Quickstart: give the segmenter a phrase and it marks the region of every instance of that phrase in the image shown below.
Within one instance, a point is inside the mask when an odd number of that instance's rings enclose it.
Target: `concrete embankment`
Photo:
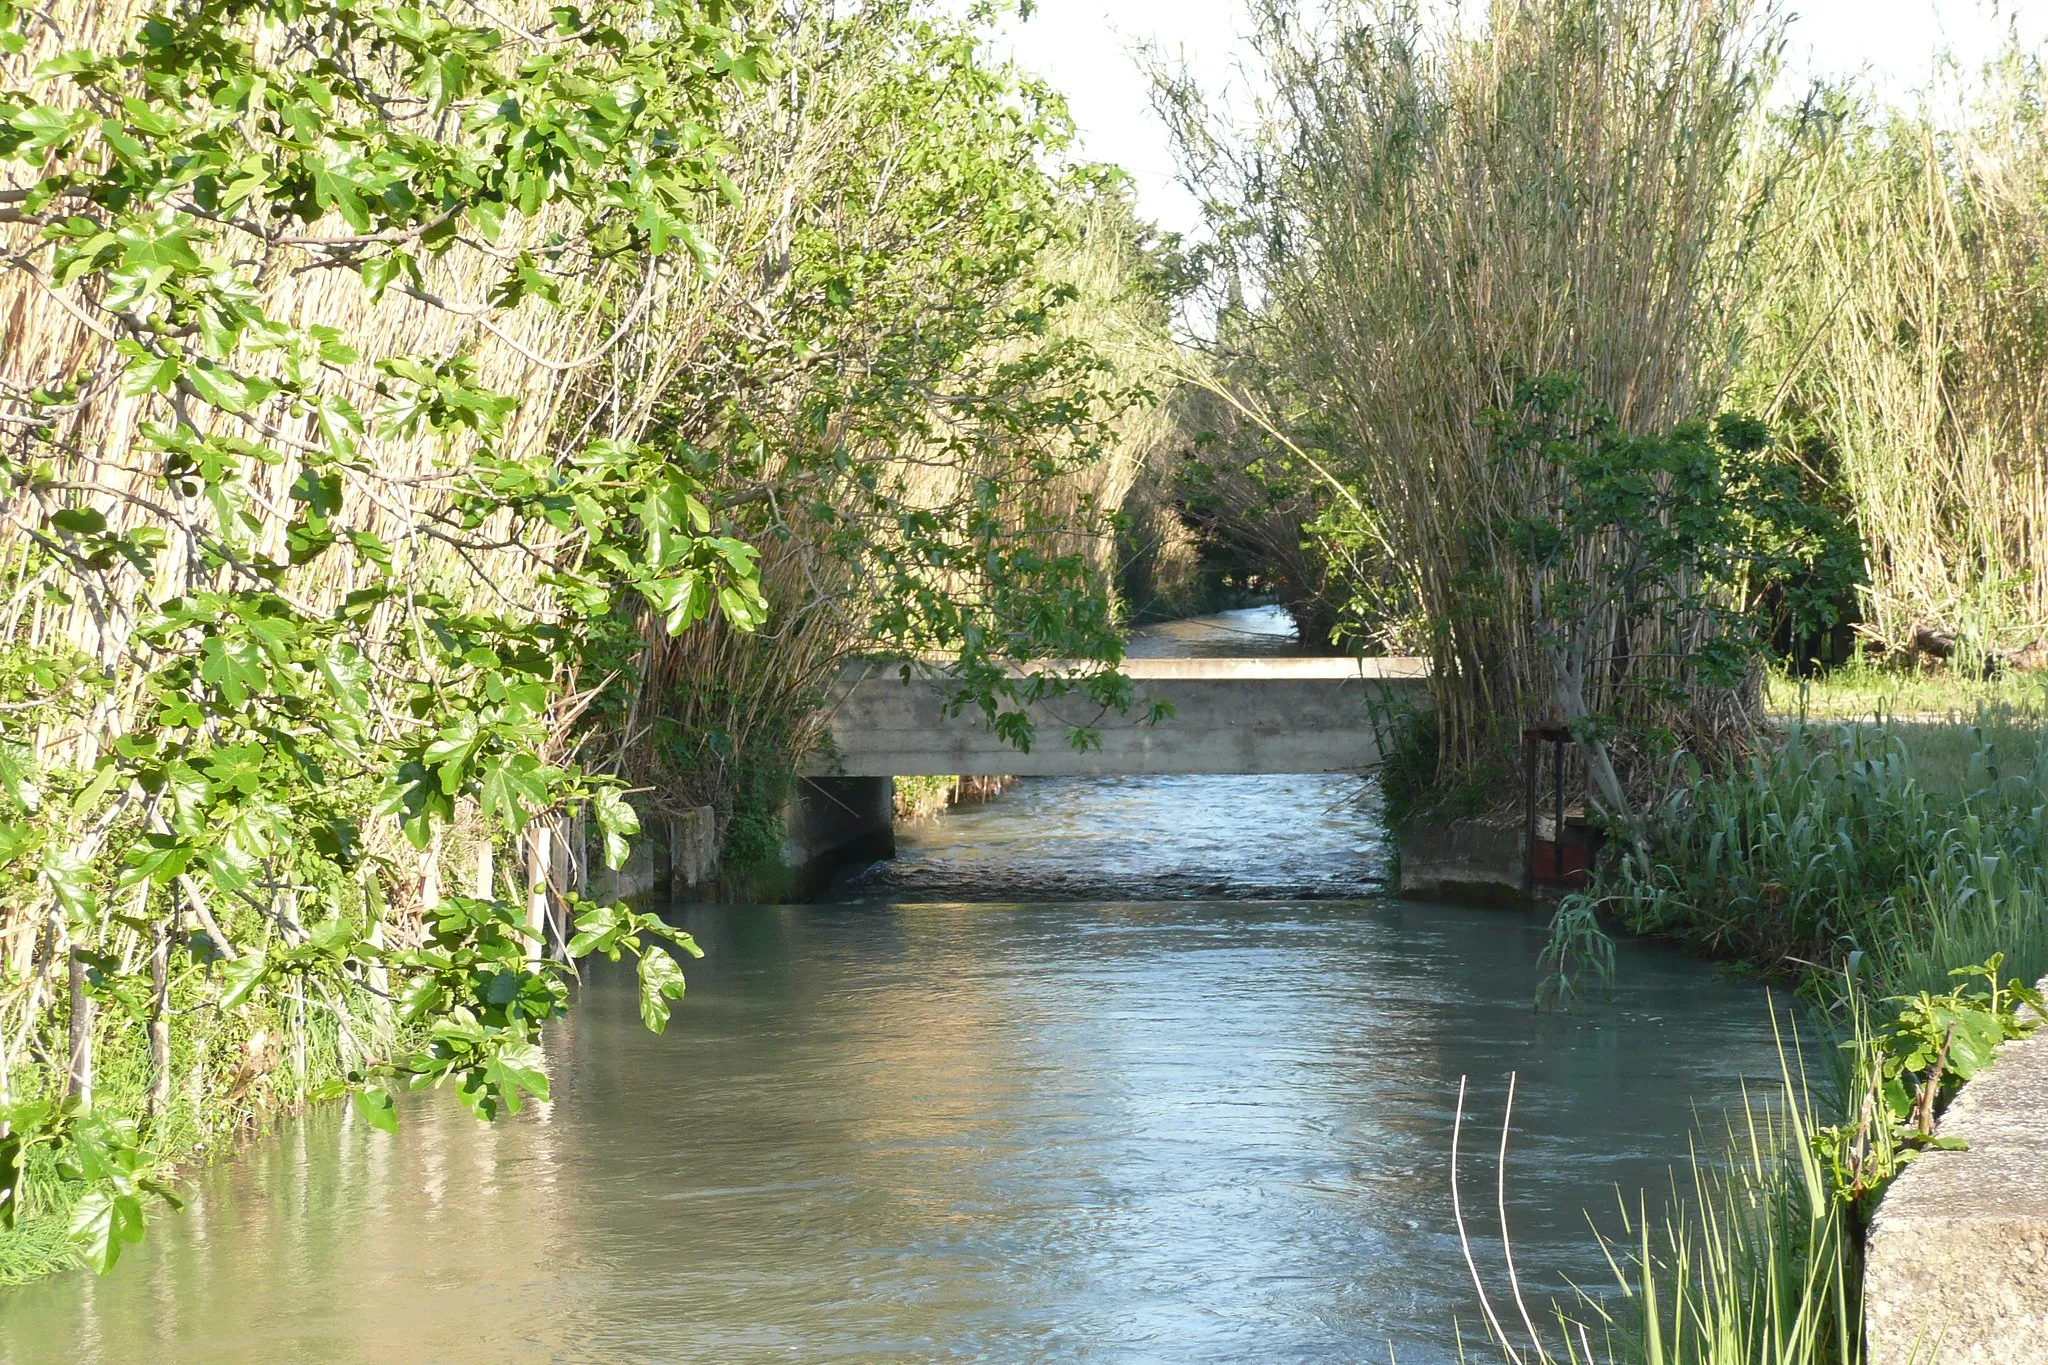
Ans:
[[[604,868],[600,858],[590,857],[592,891],[606,899],[635,899],[657,895],[684,896],[696,889],[709,886],[715,876],[718,853],[716,816],[712,807],[702,805],[673,814],[641,809],[642,835],[634,839],[627,862],[616,871]]]
[[[1969,1144],[1964,1151],[1928,1151],[1901,1174],[1885,1195],[1867,1242],[1865,1301],[1869,1365],[2040,1365],[2048,1360],[2048,1028],[2031,1038],[2006,1044],[1992,1068],[1969,1083],[1951,1105],[1936,1131]]]
[[[1527,894],[1527,832],[1522,821],[1503,817],[1412,822],[1399,832],[1400,856],[1398,890],[1403,897],[1470,904],[1520,905]]]

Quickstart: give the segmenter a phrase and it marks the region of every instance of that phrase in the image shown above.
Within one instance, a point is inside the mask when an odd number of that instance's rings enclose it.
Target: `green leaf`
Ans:
[[[682,998],[685,990],[684,974],[674,958],[661,948],[650,946],[641,956],[638,967],[640,1013],[646,1028],[658,1034],[664,1032],[671,1010],[668,1000]]]
[[[68,533],[85,535],[102,533],[108,528],[105,515],[95,509],[81,507],[62,509],[52,514],[48,520],[50,525],[57,529]]]
[[[72,1240],[80,1247],[86,1262],[102,1275],[110,1271],[118,1261],[124,1245],[137,1242],[142,1238],[144,1219],[139,1198],[132,1194],[96,1189],[87,1193],[75,1207],[69,1229]]]
[[[243,1004],[263,980],[267,971],[266,955],[262,950],[248,949],[234,961],[226,963],[221,968],[222,981],[225,988],[220,1003],[221,1008],[231,1010]]]
[[[90,121],[91,115],[86,111],[68,112],[46,106],[34,106],[29,108],[9,113],[4,120],[13,130],[26,150],[35,153],[45,152],[70,138]]]
[[[415,1024],[442,1010],[447,993],[441,982],[432,975],[423,975],[410,983],[403,993],[400,1019],[409,1024]]]
[[[605,865],[613,871],[623,867],[630,853],[630,836],[641,832],[637,813],[616,788],[606,787],[599,790],[593,801],[593,814],[602,833]]]
[[[353,1097],[354,1107],[359,1116],[372,1127],[387,1133],[395,1134],[397,1130],[397,1119],[394,1102],[389,1093],[380,1086],[369,1085],[355,1091]]]
[[[96,902],[91,882],[92,864],[82,855],[73,849],[53,848],[46,851],[40,877],[58,904],[69,917],[81,918],[93,912]]]
[[[501,1044],[486,1067],[484,1080],[498,1089],[508,1113],[516,1114],[520,1109],[522,1092],[545,1101],[549,1094],[544,1055],[538,1045],[528,1042]]]

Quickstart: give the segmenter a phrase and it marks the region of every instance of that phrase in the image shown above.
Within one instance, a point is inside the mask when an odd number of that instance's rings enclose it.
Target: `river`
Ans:
[[[1499,1277],[1493,1158],[1509,1073],[1518,1077],[1507,1187],[1516,1262],[1531,1298],[1612,1278],[1587,1222],[1617,1230],[1617,1198],[1659,1200],[1695,1126],[1777,1072],[1765,994],[1658,944],[1623,943],[1615,991],[1566,1015],[1533,1011],[1541,917],[1396,901],[1383,891],[1390,853],[1368,789],[1352,778],[1045,779],[900,833],[900,860],[850,882],[831,904],[675,908],[707,951],[665,1036],[641,1028],[625,973],[599,969],[549,1041],[554,1100],[487,1128],[442,1095],[408,1097],[397,1137],[372,1132],[339,1108],[314,1113],[198,1176],[188,1210],[161,1218],[108,1278],[78,1272],[0,1293],[0,1352],[8,1361],[643,1360],[1387,1360],[1419,1365],[1456,1359],[1455,1330],[1488,1360],[1447,1194],[1448,1149],[1460,1077],[1470,1077],[1467,1215],[1484,1272]],[[1238,613],[1143,638],[1146,651],[1253,652],[1277,628],[1271,614]]]

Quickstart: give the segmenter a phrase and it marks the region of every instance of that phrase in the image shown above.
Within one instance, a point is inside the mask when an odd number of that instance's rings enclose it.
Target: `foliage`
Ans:
[[[1713,406],[1727,381],[1751,236],[1770,191],[1769,163],[1754,158],[1778,17],[1739,0],[1557,0],[1491,7],[1473,23],[1396,4],[1257,5],[1257,45],[1273,93],[1252,139],[1233,138],[1187,82],[1164,74],[1161,101],[1175,126],[1186,170],[1213,211],[1208,257],[1232,313],[1204,380],[1322,485],[1324,505],[1305,522],[1329,563],[1351,636],[1429,655],[1446,782],[1489,763],[1553,705],[1552,664],[1525,609],[1531,588],[1501,530],[1549,510],[1550,471],[1502,455],[1485,413],[1516,408],[1519,378],[1572,373],[1627,433],[1664,433]],[[1682,658],[1700,624],[1676,611],[1656,621],[1677,634],[1629,642],[1635,652]]]
[[[1988,716],[1968,728],[1962,770],[1930,785],[1917,749],[1932,745],[1910,727],[1791,725],[1784,737],[1722,775],[1689,768],[1676,782],[1651,869],[1623,862],[1596,890],[1600,907],[1632,931],[1668,935],[1703,951],[1745,958],[1772,970],[1838,969],[1859,953],[1888,987],[1935,984],[1954,966],[2000,952],[2029,980],[2048,970],[2048,827],[2042,816],[2048,757],[2030,730],[2007,731]]]
[[[650,406],[647,438],[695,451],[727,512],[763,553],[763,586],[775,608],[772,624],[752,635],[716,627],[653,648],[644,716],[658,736],[635,778],[719,808],[733,868],[774,862],[777,804],[795,762],[820,743],[820,701],[849,657],[871,654],[950,661],[935,677],[961,711],[979,715],[1019,745],[1089,738],[1033,735],[1021,702],[1071,691],[1112,710],[1137,700],[1113,669],[1123,646],[1111,588],[1119,515],[1157,431],[1149,354],[1163,336],[1173,254],[1134,218],[1127,185],[1100,169],[1068,165],[1072,129],[1061,99],[1041,83],[988,56],[972,26],[896,0],[791,22],[776,49],[792,79],[749,100],[734,123],[734,176],[749,198],[774,208],[757,219],[722,221],[717,239],[735,295],[707,306],[691,367]]]
[[[545,922],[509,897],[431,898],[413,927],[392,912],[410,874],[385,829],[428,851],[465,820],[496,842],[587,809],[615,865],[636,827],[616,781],[568,757],[581,625],[636,612],[676,633],[714,616],[743,631],[764,620],[754,549],[722,528],[696,471],[630,439],[598,437],[557,454],[515,436],[521,393],[485,382],[482,348],[500,342],[541,370],[562,365],[520,339],[591,274],[709,270],[698,218],[724,189],[718,127],[729,90],[757,79],[765,58],[736,11],[719,0],[558,8],[540,32],[458,21],[435,9],[303,0],[189,0],[97,46],[74,46],[42,11],[1,4],[0,144],[15,185],[0,192],[8,266],[39,309],[62,308],[83,328],[84,364],[0,388],[8,548],[17,568],[9,627],[0,851],[13,871],[5,1010],[6,1220],[22,1208],[27,1151],[49,1146],[83,1194],[73,1232],[101,1270],[135,1237],[167,1143],[172,1018],[257,1013],[291,1025],[295,1099],[353,1090],[366,1120],[392,1122],[383,1083],[453,1086],[481,1119],[546,1093],[537,1032],[565,1006],[564,962],[545,958]],[[639,952],[653,1026],[682,982],[654,936],[691,945],[653,920],[570,903],[579,930],[568,951]],[[300,296],[282,307],[279,280],[315,277],[344,318],[397,299],[464,321],[422,349],[364,345]],[[142,1123],[93,1110],[93,1041],[103,1012],[150,1037],[151,1088]],[[333,1013],[339,1030],[325,1084],[305,1052],[308,1005]],[[29,1064],[53,1024],[70,1028],[63,1072]],[[93,441],[112,411],[133,440],[119,451]],[[405,540],[371,529],[396,504]],[[475,300],[443,294],[457,278],[476,279]]]
[[[1546,653],[1555,709],[1585,752],[1603,804],[1639,845],[1645,835],[1610,753],[1616,739],[1653,750],[1683,741],[1676,727],[1702,724],[1717,708],[1702,695],[1741,696],[1776,624],[1765,608],[1789,615],[1794,636],[1830,627],[1861,566],[1858,542],[1830,508],[1807,501],[1794,464],[1773,452],[1763,424],[1734,414],[1648,436],[1629,434],[1570,377],[1548,375],[1519,385],[1513,410],[1489,414],[1498,459],[1530,481],[1529,512],[1505,519],[1497,538],[1523,569],[1533,639]]]
[[[1924,631],[1953,638],[1963,671],[2041,640],[2048,617],[2048,563],[2043,551],[2042,440],[2048,416],[2048,215],[2040,189],[2048,170],[2048,78],[2041,54],[2013,44],[1977,71],[1941,62],[1907,102],[1890,103],[1853,84],[1814,91],[1773,133],[1789,154],[1763,243],[1768,262],[1753,290],[1741,393],[1808,437],[1821,468],[1852,510],[1870,549],[1870,582],[1859,603],[1867,636],[1890,652],[1907,653]]]
[[[2002,980],[2003,955],[1995,953],[1985,962],[1953,969],[1947,974],[1961,983],[1939,994],[1927,990],[1888,998],[1892,1016],[1882,1028],[1872,1029],[1850,987],[1857,1028],[1845,1044],[1853,1083],[1847,1095],[1854,1112],[1844,1122],[1817,1129],[1811,1138],[1815,1155],[1823,1162],[1835,1197],[1848,1204],[1869,1206],[1899,1170],[1925,1150],[1960,1147],[1960,1139],[1935,1136],[1934,1120],[1962,1085],[1990,1065],[2001,1042],[2027,1036],[2042,1022],[2043,998],[2022,980]],[[2030,1007],[2035,1017],[2022,1017],[2021,1007]]]
[[[1559,915],[1550,960],[1568,966],[1567,949],[1584,950],[1587,923],[1596,905],[1632,930],[1669,934],[1695,947],[1745,956],[1775,970],[1805,973],[1804,986],[1843,1027],[1841,1099],[1828,1124],[1804,1107],[1801,1129],[1753,1167],[1760,1175],[1805,1189],[1817,1238],[1795,1237],[1796,1221],[1762,1240],[1763,1255],[1727,1274],[1734,1302],[1771,1307],[1796,1301],[1799,1285],[1840,1284],[1853,1306],[1855,1235],[1884,1184],[1922,1149],[1950,1144],[1933,1135],[1933,1121],[1960,1084],[1989,1064],[1999,1043],[2035,1027],[2020,1009],[2040,1007],[2027,982],[2048,971],[2048,882],[2043,882],[2045,754],[2038,725],[1981,712],[1975,725],[1791,726],[1783,741],[1719,776],[1691,770],[1674,782],[1653,867],[1645,873],[1632,859],[1610,867],[1588,895],[1573,898]],[[1747,1360],[1857,1359],[1853,1336],[1835,1343],[1807,1341]],[[1889,1017],[1874,1022],[1865,992],[1873,987],[1888,994]],[[1733,1211],[1707,1228],[1741,1225]],[[1724,1275],[1718,1253],[1701,1274]]]
[[[233,1133],[259,1111],[350,1092],[365,1122],[390,1122],[389,1086],[449,1084],[484,1119],[546,1092],[535,1041],[567,1001],[566,960],[593,951],[638,955],[646,1023],[659,1030],[683,984],[657,922],[578,898],[585,838],[616,866],[638,828],[626,781],[720,806],[728,850],[773,859],[780,805],[828,680],[851,652],[951,653],[953,701],[1028,746],[1021,701],[1067,692],[1130,706],[1107,578],[1117,502],[1129,488],[1150,394],[1127,366],[1163,325],[1173,254],[1138,225],[1114,176],[1066,167],[1067,117],[1056,96],[980,51],[977,22],[936,18],[907,0],[849,9],[693,0],[607,0],[525,16],[322,0],[188,0],[162,11],[64,3],[50,13],[1,3],[0,157],[9,345],[0,383],[6,601],[0,612],[0,858],[21,874],[3,904],[0,1088],[26,1144],[7,1210],[41,1222],[89,1204],[117,1252],[132,1212],[59,1177],[53,1154],[122,1116],[138,1179]]]

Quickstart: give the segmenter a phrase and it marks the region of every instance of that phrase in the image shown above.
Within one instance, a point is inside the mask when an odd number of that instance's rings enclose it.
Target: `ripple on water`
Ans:
[[[628,972],[601,964],[549,1042],[554,1101],[480,1128],[444,1096],[409,1096],[396,1139],[325,1110],[203,1174],[188,1212],[162,1219],[111,1278],[70,1275],[0,1294],[0,1359],[29,1360],[601,1359],[606,1360],[1354,1360],[1449,1361],[1477,1324],[1448,1202],[1447,1154],[1460,1076],[1482,1130],[1499,1123],[1509,1072],[1519,1075],[1509,1183],[1518,1268],[1538,1295],[1607,1278],[1584,1211],[1611,1230],[1616,1199],[1663,1188],[1694,1121],[1776,1074],[1764,996],[1657,945],[1624,944],[1615,994],[1567,1016],[1532,1011],[1541,917],[1399,902],[1378,894],[1389,853],[1368,793],[1343,778],[1042,781],[905,834],[903,864],[854,885],[861,904],[676,909],[708,952],[664,1036],[640,1027]],[[1482,1263],[1498,1275],[1489,1131],[1468,1173]]]

